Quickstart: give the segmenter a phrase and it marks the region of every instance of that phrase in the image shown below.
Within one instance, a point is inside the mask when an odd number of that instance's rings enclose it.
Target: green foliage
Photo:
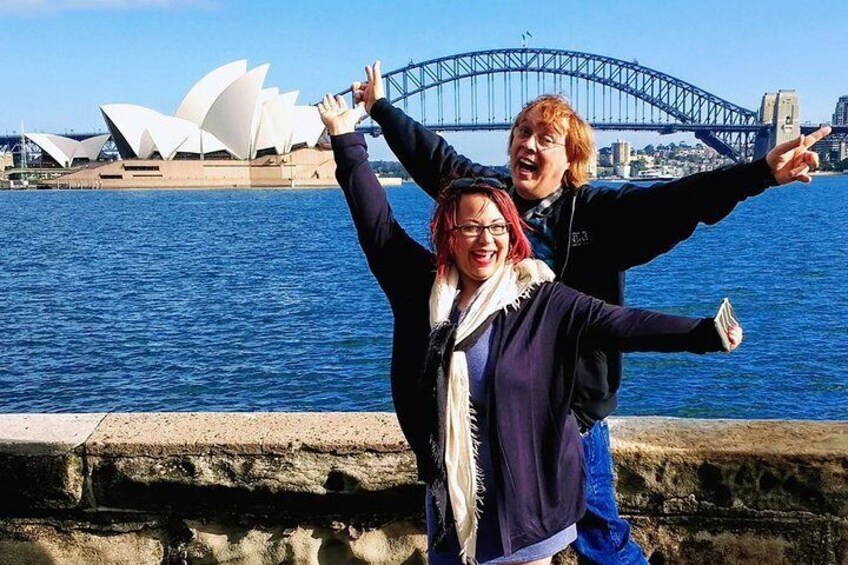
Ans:
[[[379,177],[398,177],[404,180],[411,180],[410,176],[403,166],[399,162],[393,161],[371,161],[370,164],[375,173]]]

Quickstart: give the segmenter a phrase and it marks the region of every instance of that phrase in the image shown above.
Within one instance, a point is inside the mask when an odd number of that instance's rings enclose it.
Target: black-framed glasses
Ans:
[[[448,191],[468,188],[476,186],[485,186],[491,188],[502,190],[506,190],[507,186],[503,182],[496,178],[490,177],[465,177],[452,180],[447,187]]]
[[[463,236],[469,238],[477,238],[481,236],[484,231],[488,231],[492,237],[497,237],[505,235],[510,232],[510,224],[502,222],[498,222],[486,225],[476,224],[465,224],[454,227],[454,230],[459,232]]]

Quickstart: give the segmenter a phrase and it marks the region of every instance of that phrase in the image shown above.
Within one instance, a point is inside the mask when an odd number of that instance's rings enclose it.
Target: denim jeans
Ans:
[[[573,545],[581,559],[581,563],[626,565],[648,563],[641,549],[630,537],[630,525],[620,517],[617,510],[614,491],[613,466],[610,448],[609,428],[605,419],[596,423],[583,439],[586,470],[586,492],[587,510],[585,516],[577,524],[577,539]]]

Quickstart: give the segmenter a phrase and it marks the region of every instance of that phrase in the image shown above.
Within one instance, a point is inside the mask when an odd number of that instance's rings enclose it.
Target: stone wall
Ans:
[[[0,564],[323,564],[346,563],[416,564],[425,562],[421,487],[415,481],[414,460],[400,434],[393,413],[250,413],[148,414],[0,415]],[[848,564],[848,423],[621,418],[611,421],[620,506],[653,563],[804,564]],[[556,563],[576,563],[568,551]]]

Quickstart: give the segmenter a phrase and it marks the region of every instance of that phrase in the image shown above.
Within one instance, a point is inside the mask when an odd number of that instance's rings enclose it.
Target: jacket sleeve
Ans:
[[[599,189],[586,199],[586,204],[593,208],[592,213],[603,228],[604,251],[620,271],[648,262],[689,238],[700,223],[711,225],[723,219],[741,202],[750,197],[758,195],[776,182],[766,162],[762,159],[751,163],[723,167],[713,171],[694,174],[675,181],[644,187],[628,184],[619,189]]]
[[[573,303],[573,308],[567,309],[569,314],[565,319],[571,335],[582,333],[584,339],[594,347],[614,348],[624,352],[633,351],[681,352],[702,353],[724,351],[723,344],[712,318],[696,318],[677,316],[612,305],[564,286],[559,285],[565,300]]]
[[[388,145],[393,152],[418,185],[433,198],[437,197],[440,190],[451,180],[464,177],[493,177],[505,181],[509,175],[501,168],[489,167],[475,163],[463,155],[459,155],[446,140],[419,123],[391,104],[387,99],[383,98],[375,102],[371,109],[371,117],[379,124]]]
[[[404,231],[395,218],[384,191],[370,166],[364,137],[357,132],[332,137],[332,146],[337,166],[336,177],[341,187],[350,210],[360,243],[372,272],[393,306],[405,298],[413,281],[426,280],[433,270],[433,259],[431,254]]]

